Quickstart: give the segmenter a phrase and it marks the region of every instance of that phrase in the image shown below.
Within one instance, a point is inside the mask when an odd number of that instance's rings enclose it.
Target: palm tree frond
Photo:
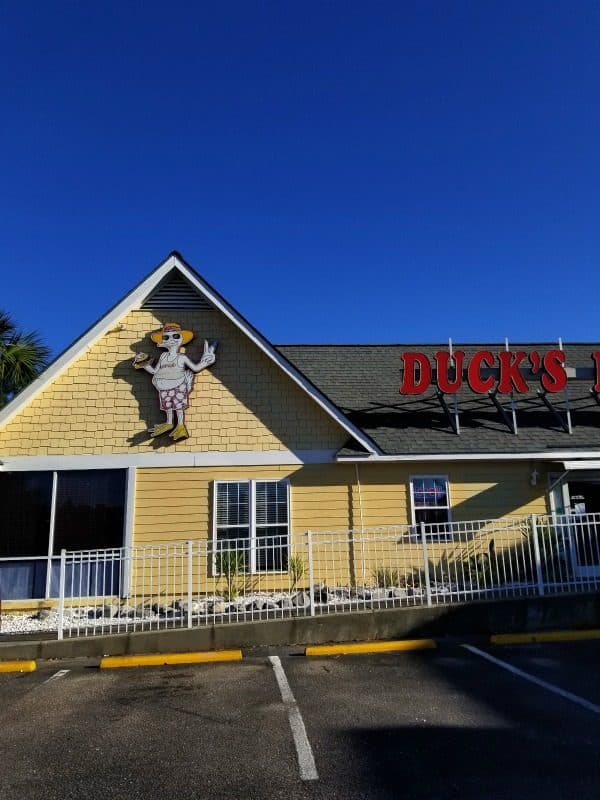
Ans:
[[[41,338],[37,332],[25,333],[18,331],[9,315],[0,311],[0,407],[16,394],[26,387],[47,365],[50,354],[49,348],[43,344]]]

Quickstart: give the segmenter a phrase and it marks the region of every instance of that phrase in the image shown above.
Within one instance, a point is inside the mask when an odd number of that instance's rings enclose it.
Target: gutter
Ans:
[[[576,459],[580,461],[586,459],[596,460],[589,468],[594,468],[598,467],[597,461],[600,457],[600,451],[587,451],[575,452],[571,451],[541,452],[498,453],[457,453],[413,454],[379,455],[373,455],[369,454],[348,456],[337,456],[336,461],[342,463],[387,463],[453,461],[457,462],[466,461],[524,461],[531,460],[552,462],[556,461],[565,462],[572,462]]]

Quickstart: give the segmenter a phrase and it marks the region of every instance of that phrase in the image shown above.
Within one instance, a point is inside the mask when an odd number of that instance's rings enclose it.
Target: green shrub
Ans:
[[[304,576],[305,568],[302,558],[298,555],[293,555],[289,557],[288,565],[288,569],[291,579],[293,589],[295,590],[300,579]]]
[[[397,587],[401,585],[401,575],[400,570],[392,568],[378,568],[372,573],[377,587],[382,588]]]
[[[236,584],[236,577],[240,574],[244,574],[246,566],[244,553],[236,550],[222,550],[216,553],[216,572],[218,576],[223,576],[226,582],[226,588],[224,598],[229,601],[233,600],[239,594],[239,589]]]

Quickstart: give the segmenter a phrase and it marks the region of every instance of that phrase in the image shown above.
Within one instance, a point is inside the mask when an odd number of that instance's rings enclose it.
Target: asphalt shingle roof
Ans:
[[[360,428],[387,454],[423,455],[427,454],[518,453],[555,451],[600,449],[600,407],[591,393],[592,378],[568,379],[568,404],[571,412],[572,434],[565,433],[559,421],[544,405],[535,391],[540,387],[537,381],[529,380],[530,392],[515,396],[518,435],[511,432],[488,396],[476,394],[465,384],[458,394],[460,418],[460,435],[455,434],[432,386],[424,395],[405,396],[398,393],[402,377],[401,353],[419,351],[428,354],[432,363],[434,352],[448,348],[446,343],[422,345],[282,345],[276,348],[326,395],[356,425]],[[567,367],[593,367],[591,353],[600,349],[600,343],[564,344]],[[556,348],[556,343],[511,343],[511,351],[522,350],[544,352]],[[463,350],[468,358],[476,351],[485,349],[497,353],[504,348],[496,344],[455,345],[455,350]],[[547,395],[554,406],[565,416],[566,400],[563,393]],[[497,395],[506,410],[510,410],[510,395]],[[448,406],[453,409],[453,396],[447,395]],[[348,453],[354,451],[349,443]]]

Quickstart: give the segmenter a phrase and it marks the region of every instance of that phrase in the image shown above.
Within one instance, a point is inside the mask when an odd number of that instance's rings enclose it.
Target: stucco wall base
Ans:
[[[318,644],[333,642],[393,639],[408,637],[479,637],[499,633],[529,632],[562,629],[580,629],[600,627],[600,594],[541,598],[531,598],[490,603],[477,603],[429,608],[378,610],[312,618],[308,617],[222,625],[204,628],[141,632],[59,640],[0,642],[0,660],[17,659],[49,659],[166,652]]]

